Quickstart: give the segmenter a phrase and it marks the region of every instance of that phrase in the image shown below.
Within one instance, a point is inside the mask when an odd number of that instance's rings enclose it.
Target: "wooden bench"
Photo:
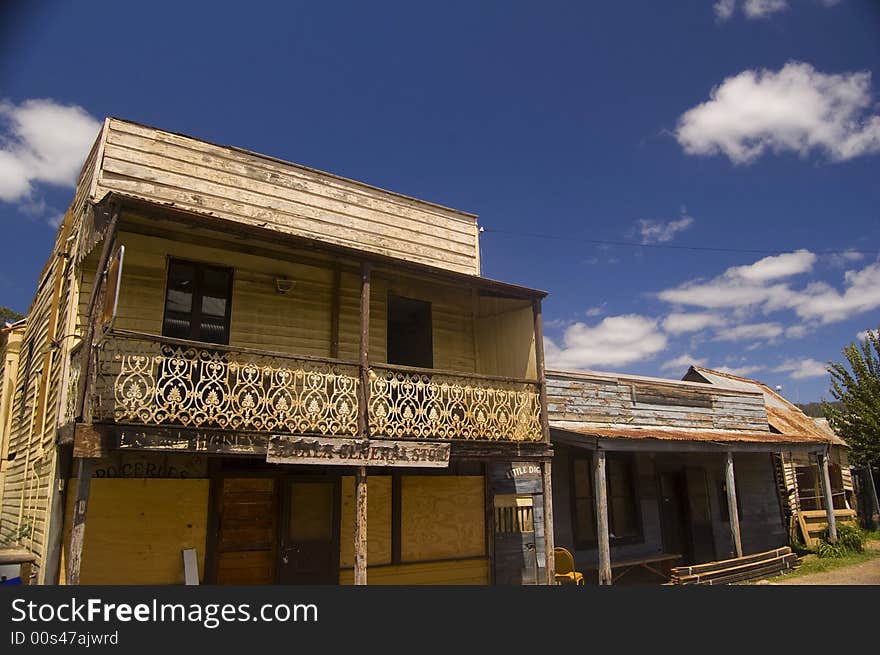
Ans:
[[[612,560],[610,564],[612,571],[612,583],[616,582],[632,570],[641,568],[666,581],[670,579],[670,570],[672,565],[681,558],[681,554],[661,553],[640,557],[621,560]],[[584,567],[587,570],[598,572],[598,564],[590,566]],[[619,574],[614,572],[620,570]]]

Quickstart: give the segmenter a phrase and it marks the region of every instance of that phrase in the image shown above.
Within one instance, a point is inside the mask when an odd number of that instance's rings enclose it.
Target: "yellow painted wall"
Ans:
[[[258,256],[122,230],[118,239],[126,248],[116,328],[161,335],[168,256],[234,267],[230,345],[322,357],[330,356],[333,271],[331,266],[307,265],[284,259]],[[469,289],[376,273],[371,291],[370,359],[375,362],[386,361],[387,333],[387,301],[389,293],[432,302],[434,358],[434,368],[465,372],[477,372],[473,300]],[[359,346],[360,277],[345,270],[340,278],[340,359],[357,360]],[[295,281],[292,291],[284,295],[276,291],[275,280],[279,275]],[[504,338],[498,347],[510,350],[509,339]]]
[[[490,583],[488,557],[460,560],[416,563],[391,566],[368,567],[367,579],[369,585],[486,585]],[[353,585],[353,569],[340,571],[340,585]]]
[[[478,372],[485,374],[528,379],[536,379],[534,327],[534,317],[531,303],[518,300],[491,298],[482,298],[479,302],[480,312],[476,322],[476,336],[478,359]]]
[[[91,483],[80,577],[81,584],[126,584],[143,585],[184,584],[182,550],[196,547],[200,581],[204,576],[204,564],[208,508],[209,479],[94,478]],[[68,493],[65,526],[65,549],[68,543],[75,494]],[[77,481],[73,479],[68,482],[74,490]]]
[[[484,484],[483,476],[415,475],[401,477],[401,564],[392,565],[391,536],[391,476],[368,476],[368,584],[489,584],[489,568],[485,545]],[[340,553],[340,584],[352,584],[354,515],[353,477],[343,477],[342,482],[342,499]]]

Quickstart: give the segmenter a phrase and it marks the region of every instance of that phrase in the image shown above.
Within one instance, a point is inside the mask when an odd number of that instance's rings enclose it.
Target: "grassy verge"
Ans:
[[[800,566],[794,571],[785,575],[786,579],[817,573],[825,572],[866,562],[880,557],[880,532],[875,531],[868,534],[864,551],[860,553],[849,553],[843,557],[837,558],[820,558],[814,554],[807,554],[801,560]]]

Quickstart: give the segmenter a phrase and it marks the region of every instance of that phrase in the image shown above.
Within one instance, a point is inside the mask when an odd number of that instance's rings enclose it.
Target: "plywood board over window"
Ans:
[[[409,562],[485,556],[485,539],[484,480],[482,476],[405,476],[401,482],[401,561]]]
[[[144,585],[183,584],[184,579],[181,554],[183,549],[196,548],[200,579],[204,579],[204,559],[207,524],[209,480],[199,479],[96,478],[92,480],[88,512],[88,523],[83,550],[80,584],[124,584]],[[68,530],[75,494],[68,494]]]

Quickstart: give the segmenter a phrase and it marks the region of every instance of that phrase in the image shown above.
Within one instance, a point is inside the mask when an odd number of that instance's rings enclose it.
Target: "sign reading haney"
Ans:
[[[406,442],[364,439],[323,438],[315,437],[293,437],[273,434],[269,441],[266,462],[284,464],[349,465],[364,466],[423,467],[448,467],[450,452],[450,444],[431,442]]]

